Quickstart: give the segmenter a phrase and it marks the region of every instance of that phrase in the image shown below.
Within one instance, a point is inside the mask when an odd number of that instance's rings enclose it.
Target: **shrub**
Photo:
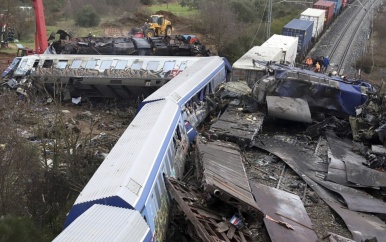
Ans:
[[[360,69],[367,74],[370,74],[372,70],[373,66],[373,60],[368,56],[361,56],[356,62],[355,68],[358,69]]]
[[[101,19],[99,15],[96,11],[93,6],[89,5],[85,5],[85,6],[80,9],[80,10],[76,12],[75,17],[75,21],[76,25],[83,27],[89,27],[98,26],[101,20]]]

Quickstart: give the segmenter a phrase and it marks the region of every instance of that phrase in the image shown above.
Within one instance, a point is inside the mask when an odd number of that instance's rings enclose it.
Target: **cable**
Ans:
[[[255,35],[251,42],[250,47],[249,45],[249,49],[251,49],[254,41],[256,38],[258,33],[261,26],[261,24],[263,21],[264,16],[267,8],[268,6],[268,2],[271,0],[267,0],[266,3],[265,8],[264,6],[264,11],[262,15],[262,17],[257,30]]]

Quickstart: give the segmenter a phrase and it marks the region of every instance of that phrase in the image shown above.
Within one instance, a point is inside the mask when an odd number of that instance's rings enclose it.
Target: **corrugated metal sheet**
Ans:
[[[179,113],[178,106],[170,101],[163,100],[146,104],[131,123],[112,149],[86,186],[80,194],[75,203],[74,207],[80,204],[98,199],[108,198],[116,196],[121,198],[125,202],[134,207],[139,205],[137,203],[152,169],[159,169],[154,165],[158,155],[164,155],[160,151],[163,144],[168,141],[166,140],[171,124],[176,123]]]
[[[327,10],[319,9],[309,8],[300,14],[300,19],[305,20],[313,21],[314,23],[313,27],[312,36],[315,38],[319,36],[322,33],[324,25],[324,19],[326,11]]]
[[[295,63],[296,56],[297,54],[298,38],[296,37],[280,35],[274,34],[274,35],[270,37],[270,38],[260,46],[269,47],[281,48],[285,53],[286,51],[284,60],[290,63],[291,64]]]
[[[213,75],[214,71],[220,67],[224,65],[224,60],[217,56],[212,57],[206,57],[201,59],[196,62],[188,69],[179,74],[174,78],[151,95],[142,102],[147,102],[159,99],[170,98],[179,103],[185,101],[184,99],[174,100],[172,93],[178,94],[179,97],[185,97],[193,90],[197,89],[198,86],[204,86],[202,84],[207,84],[202,82],[202,80]]]
[[[254,46],[239,59],[233,64],[232,68],[252,70],[265,70],[265,65],[264,67],[260,66],[254,66],[252,60],[265,61],[279,61],[284,58],[283,53],[281,48],[270,47],[262,46]]]
[[[283,27],[282,34],[287,36],[291,36],[298,37],[298,52],[304,55],[305,55],[309,48],[310,48],[312,37],[313,21],[304,20],[298,19],[294,19],[288,23]]]
[[[151,240],[151,236],[150,229],[141,215],[138,211],[133,210],[102,205],[93,205],[90,209],[80,216],[69,226],[52,241],[57,242],[65,241],[66,242],[92,242],[103,241],[107,242],[120,241],[133,241],[138,242]]]

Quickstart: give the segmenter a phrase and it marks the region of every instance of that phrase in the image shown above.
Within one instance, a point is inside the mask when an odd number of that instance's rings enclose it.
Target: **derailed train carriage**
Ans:
[[[134,234],[139,241],[162,241],[165,237],[169,214],[170,200],[166,191],[163,175],[178,178],[183,178],[185,160],[194,127],[198,125],[206,116],[211,105],[207,101],[207,97],[214,93],[220,84],[227,81],[231,69],[229,63],[225,59],[218,57],[209,57],[198,60],[190,67],[146,99],[139,108],[139,112],[80,194],[67,217],[64,230],[54,241],[68,241],[70,238],[75,241],[93,241],[95,234],[99,234],[103,231],[103,237],[113,241],[128,237],[131,242],[130,232]],[[119,230],[115,229],[95,231],[93,224],[98,228],[104,219],[109,219],[113,225],[121,221],[139,227],[135,232],[131,230]],[[108,211],[120,209],[122,213],[115,220],[108,215]],[[142,219],[138,219],[138,213],[142,215]],[[136,215],[138,222],[132,221]],[[128,210],[137,211],[129,214]],[[121,218],[126,214],[127,218]]]
[[[26,84],[30,82],[39,88],[44,88],[56,96],[59,92],[64,96],[69,95],[72,97],[102,97],[113,98],[136,99],[139,97],[146,97],[162,86],[197,61],[205,57],[190,57],[172,56],[168,57],[150,56],[124,56],[102,55],[98,56],[92,55],[54,55],[47,54],[43,55],[37,55],[27,56],[20,58],[19,63],[15,64],[12,73],[12,77],[8,82],[11,87],[29,88]]]

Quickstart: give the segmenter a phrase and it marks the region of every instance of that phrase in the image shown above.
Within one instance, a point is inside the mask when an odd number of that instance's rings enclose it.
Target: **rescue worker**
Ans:
[[[314,70],[314,72],[318,72],[318,74],[321,70],[321,67],[319,63],[320,62],[316,62]]]
[[[329,60],[328,56],[327,56],[325,57],[324,57],[323,61],[324,67],[324,71],[323,69],[324,72],[328,70],[327,69],[330,63]]]
[[[308,69],[311,69],[311,67],[313,63],[313,62],[312,58],[308,56],[306,59],[306,64],[308,67]]]

